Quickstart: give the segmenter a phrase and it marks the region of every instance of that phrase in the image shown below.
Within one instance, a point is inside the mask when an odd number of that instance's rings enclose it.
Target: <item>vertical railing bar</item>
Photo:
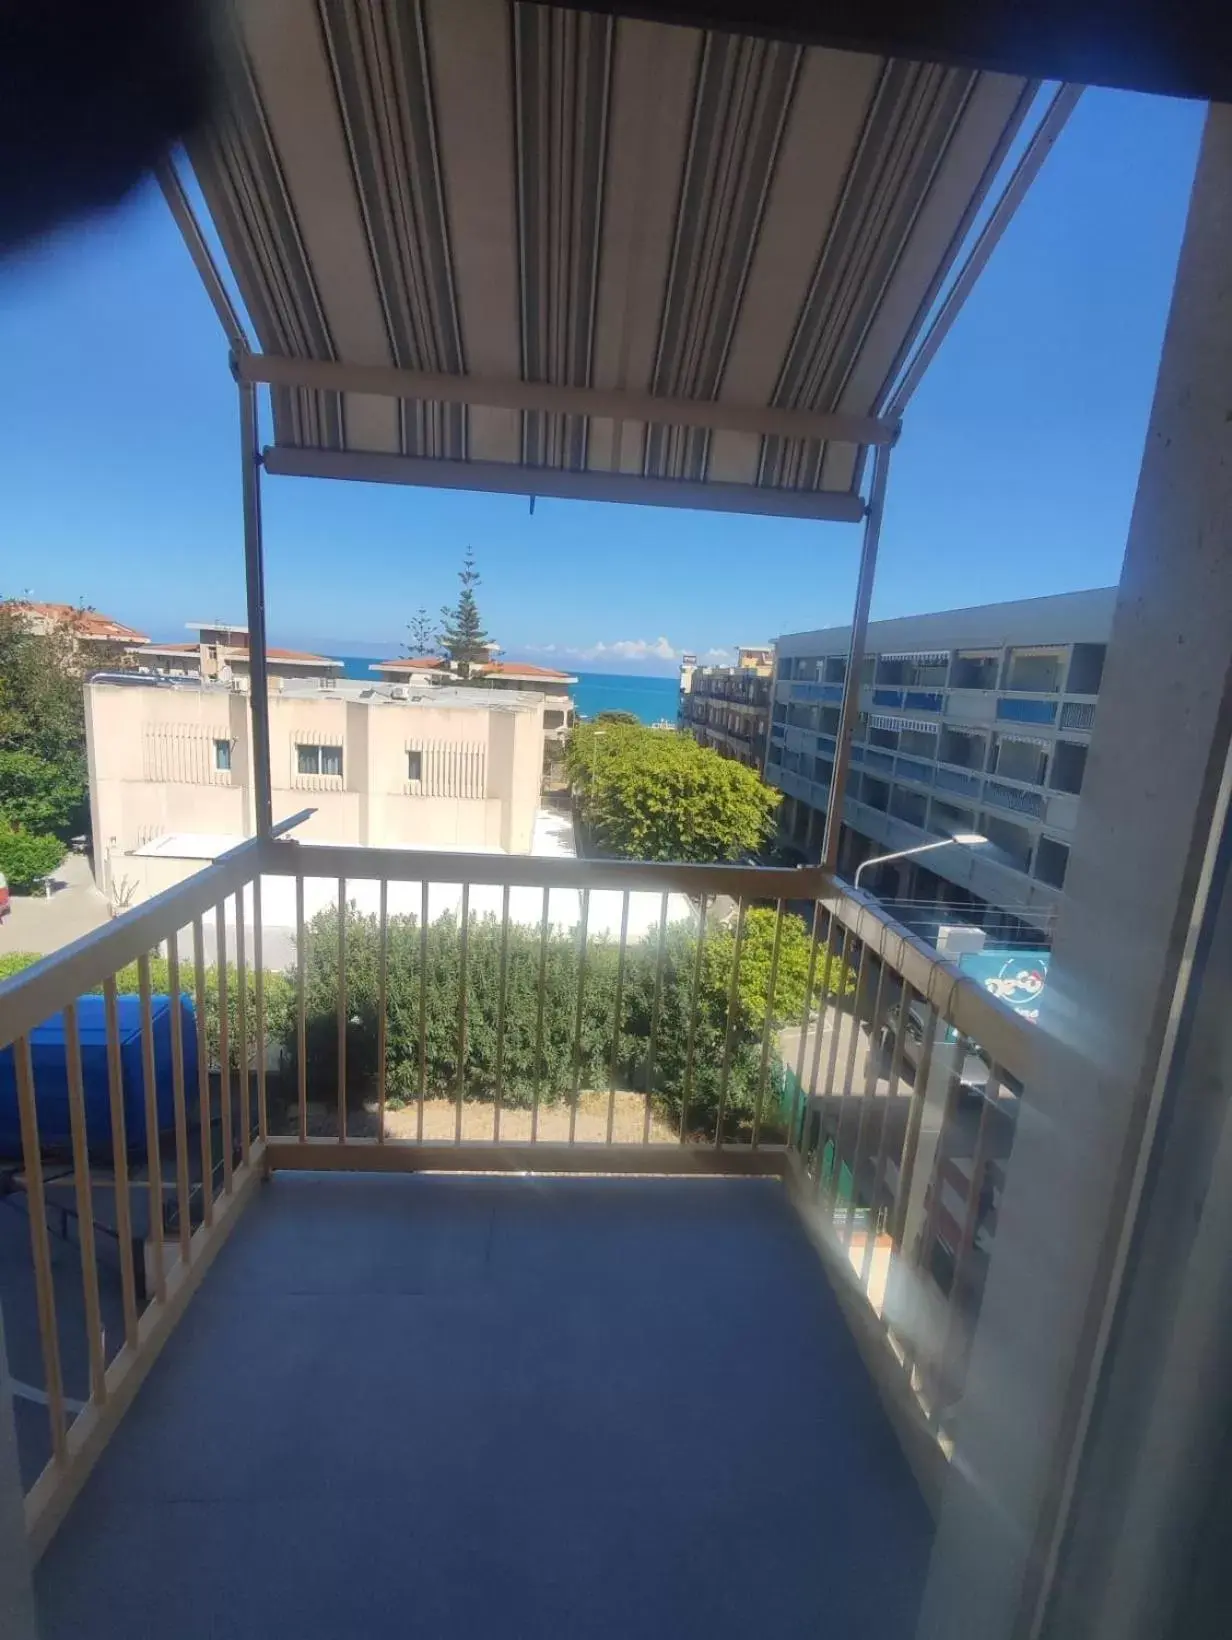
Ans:
[[[885,1171],[888,1157],[888,1138],[892,1111],[901,1072],[907,1020],[916,997],[913,987],[904,978],[899,999],[899,1027],[896,1033],[887,1076],[887,1089],[874,1172],[870,1205],[871,1232],[866,1239],[865,1254],[861,1271],[861,1283],[866,1289],[871,1271],[879,1201],[884,1188]]]
[[[260,874],[253,878],[253,957],[254,979],[257,1110],[257,1130],[259,1139],[263,1144],[268,1136],[267,1059],[268,1054],[263,967],[263,913]]]
[[[165,1301],[166,1289],[163,1225],[162,1162],[158,1117],[157,1080],[154,1045],[150,969],[148,952],[138,957],[138,979],[140,1016],[142,1072],[146,1134],[148,1224],[147,1233],[152,1244],[155,1298],[160,1302]]]
[[[578,945],[578,977],[572,1050],[572,1073],[568,1139],[569,1145],[575,1143],[578,1108],[580,1097],[581,1063],[581,1038],[584,1015],[589,903],[590,890],[585,888],[581,891]]]
[[[617,1072],[621,1039],[623,988],[630,903],[630,893],[625,891],[622,898],[622,909],[620,929],[614,1006],[612,1051],[609,1067],[609,1090],[605,1142],[609,1146],[613,1144]]]
[[[377,1064],[378,1142],[383,1144],[386,1139],[387,1057],[388,938],[388,880],[382,877],[379,884],[378,937]]]
[[[843,927],[838,974],[839,996],[835,998],[834,1017],[828,1054],[825,1083],[821,1093],[819,1142],[820,1148],[817,1182],[817,1195],[821,1196],[824,1185],[824,1154],[830,1101],[833,1095],[843,1018],[842,998],[846,996],[846,984],[851,936],[850,930]],[[834,1140],[836,1160],[838,1155],[838,1135]],[[820,1051],[820,1031],[817,1051]]]
[[[985,1087],[973,1154],[962,1228],[954,1262],[945,1324],[937,1366],[937,1387],[944,1386],[956,1327],[956,1314],[960,1306],[962,1283],[976,1234],[983,1179],[987,1166],[992,1111],[995,1106],[995,1090],[1003,1084],[1000,1067],[991,1066],[989,1080]],[[941,1394],[933,1394],[929,1423],[935,1428],[939,1421]]]
[[[179,929],[168,938],[168,987],[173,1009],[171,1052],[180,1254],[184,1266],[190,1262],[192,1233],[183,1030],[183,1006],[179,970]]]
[[[531,1142],[537,1141],[543,1059],[544,1017],[549,926],[549,888],[544,887],[540,934],[540,948],[538,976],[535,1048],[531,1120]]]
[[[68,1098],[83,1291],[83,1303],[89,1360],[90,1397],[100,1407],[107,1395],[105,1374],[106,1366],[95,1241],[88,1136],[85,1112],[79,1029],[76,1002],[70,1002],[63,1011],[67,1068]]]
[[[114,976],[104,980],[104,1004],[114,1179],[116,1232],[121,1272],[122,1305],[126,1345],[136,1349],[138,1323],[129,1183],[122,1064],[119,1036],[116,986]]]
[[[508,965],[508,951],[510,908],[510,884],[505,884],[502,891],[501,929],[499,960],[496,1056],[494,1102],[494,1142],[499,1142],[503,1104]]]
[[[251,1136],[251,1098],[250,1077],[251,1055],[249,1051],[246,942],[245,930],[246,896],[242,884],[235,894],[236,918],[237,1029],[238,1033],[240,1147],[241,1163],[247,1164],[250,1156]]]
[[[302,872],[297,871],[295,879],[296,921],[297,1025],[297,1096],[298,1132],[300,1143],[306,1143],[308,1135],[307,1110],[307,1041],[306,1018],[306,936],[304,906],[305,888]]]
[[[707,895],[703,893],[700,897],[698,927],[693,980],[691,990],[689,1025],[685,1066],[682,1090],[679,1142],[683,1146],[687,1141],[687,1123],[696,1045],[697,1018],[706,930]]]
[[[40,1339],[44,1369],[52,1451],[55,1462],[62,1463],[67,1459],[67,1429],[52,1267],[45,1198],[32,1057],[28,1036],[21,1036],[13,1043],[22,1145],[24,1178],[28,1209]]]
[[[818,1076],[825,1029],[831,1001],[831,979],[834,968],[835,923],[831,918],[826,945],[826,955],[819,996],[813,1048],[807,1086],[804,1092],[804,1121],[801,1128],[801,1151],[803,1155],[809,1114],[812,1102],[818,1096]],[[819,1107],[819,1142],[824,1152],[824,1125]],[[842,984],[841,965],[836,984]]]
[[[202,1176],[202,1223],[208,1227],[213,1222],[213,1187],[212,1120],[210,1086],[203,920],[199,916],[193,919],[194,983],[198,1060],[198,1088],[199,1130]]]
[[[885,930],[884,925],[878,952],[878,974],[865,1063],[864,1090],[857,1117],[857,1132],[852,1174],[852,1191],[844,1223],[843,1236],[844,1247],[849,1248],[854,1231],[856,1203],[860,1188],[860,1176],[863,1163],[870,1108],[876,1098],[877,1042],[881,1024],[887,965],[885,957]]]
[[[736,1020],[739,1012],[739,975],[747,909],[744,895],[738,898],[737,919],[727,1002],[727,1010],[717,1103],[716,1126],[714,1142],[716,1148],[721,1147],[726,1103],[734,1041]]]
[[[831,1203],[836,1209],[841,1185],[842,1159],[842,1140],[851,1098],[851,1086],[854,1075],[855,1061],[859,1038],[859,1013],[863,997],[868,954],[868,942],[861,939],[859,960],[856,972],[856,983],[851,1012],[851,1024],[835,1136],[835,1166],[832,1176],[833,1189],[829,1194]],[[841,1031],[836,1031],[836,1047]],[[852,1183],[853,1193],[855,1186],[853,1174]]]
[[[942,1119],[934,1153],[931,1182],[931,1195],[924,1225],[916,1245],[908,1254],[909,1267],[921,1270],[931,1253],[935,1239],[942,1198],[944,1173],[948,1158],[948,1147],[952,1140],[951,1131],[961,1091],[960,1055],[956,1055],[948,1076]],[[915,1339],[909,1341],[904,1360],[905,1371],[912,1372],[919,1358]],[[941,1011],[941,1020],[946,1020],[946,1012]]]
[[[462,1139],[467,1043],[467,973],[469,922],[469,883],[463,882],[459,934],[459,998],[455,1130],[455,1143],[460,1144]]]
[[[929,1003],[926,1014],[923,1048],[913,1079],[912,1102],[899,1165],[899,1180],[896,1190],[895,1209],[890,1232],[892,1245],[901,1252],[908,1202],[917,1156],[928,1083],[931,1073],[933,1049],[940,1022],[939,1011],[935,1003]],[[907,1015],[900,1017],[899,1040],[905,1041],[907,1030]]]
[[[776,904],[776,918],[762,1038],[760,1061],[752,1134],[752,1147],[755,1151],[759,1146],[767,1077],[770,1045],[774,1019],[774,1007],[777,985],[777,977],[780,957],[783,916],[783,902],[780,898]]]
[[[427,1081],[427,1012],[429,900],[430,884],[425,878],[421,883],[421,905],[419,939],[420,977],[418,1004],[419,1072],[417,1102],[417,1142],[423,1143]]]
[[[788,1143],[793,1143],[797,1124],[797,1106],[802,1102],[807,1113],[808,1098],[804,1088],[804,1065],[811,1022],[816,968],[819,951],[822,914],[822,902],[819,898],[815,903],[805,990],[805,1005],[795,1070],[796,1089],[793,1098],[789,1122]],[[801,1151],[805,1131],[801,1128]]]
[[[651,1020],[645,1074],[645,1099],[643,1119],[643,1145],[649,1145],[652,1114],[653,1076],[661,1011],[669,906],[669,896],[664,892],[661,903]]]
[[[225,901],[219,903],[215,910],[217,982],[219,1035],[220,1095],[220,1146],[222,1153],[224,1193],[230,1193],[232,1189],[233,1155],[231,1069],[230,1064],[229,1005],[229,980],[225,923]]]
[[[346,967],[346,880],[339,877],[337,888],[337,956],[338,974],[336,1011],[337,1033],[337,1119],[339,1144],[347,1143],[347,1040],[348,994]]]

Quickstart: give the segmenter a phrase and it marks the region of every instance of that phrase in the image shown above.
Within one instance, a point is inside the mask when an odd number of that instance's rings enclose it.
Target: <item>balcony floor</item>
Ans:
[[[588,1636],[909,1636],[932,1534],[928,1515],[814,1255],[778,1184],[764,1179],[624,1180],[282,1175],[260,1189],[38,1568],[43,1640],[154,1636]]]

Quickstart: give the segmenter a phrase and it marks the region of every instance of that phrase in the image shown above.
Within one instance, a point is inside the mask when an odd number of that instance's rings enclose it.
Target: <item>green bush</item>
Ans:
[[[729,927],[707,929],[691,1055],[689,1037],[697,951],[696,934],[684,923],[669,928],[664,948],[653,1065],[649,1054],[655,1009],[658,934],[628,943],[616,1020],[618,946],[611,938],[591,937],[580,973],[578,934],[551,928],[544,943],[539,928],[510,924],[506,944],[506,980],[501,1054],[501,924],[494,916],[471,917],[467,928],[464,1098],[490,1101],[500,1080],[503,1102],[512,1108],[567,1100],[574,1090],[607,1089],[614,1057],[618,1087],[652,1092],[678,1117],[687,1097],[690,1127],[714,1126],[720,1094],[736,933]],[[395,1106],[418,1096],[421,1074],[421,993],[423,1014],[423,1079],[426,1096],[455,1098],[459,1071],[462,946],[457,916],[446,914],[421,931],[415,916],[390,916],[387,931],[386,1093]],[[768,996],[774,912],[757,907],[748,914],[741,951],[725,1103],[735,1124],[751,1121],[760,1090],[763,1111],[775,1110],[781,1090],[777,1056],[770,1051],[764,1077],[761,1068],[763,1032],[768,1010],[772,1031],[803,1016],[810,938],[801,918],[784,916],[774,996]],[[338,912],[332,907],[317,914],[304,930],[306,1072],[310,1097],[331,1099],[338,1083]],[[352,1096],[371,1090],[378,1065],[379,922],[351,906],[345,917],[347,1081]],[[297,991],[293,970],[282,977],[282,1051],[292,1071],[298,1066]],[[830,991],[845,996],[854,988],[851,972],[834,967]],[[826,964],[822,947],[814,981],[814,1002]],[[267,1009],[271,1039],[275,1037],[275,1009]],[[540,1025],[540,965],[545,974]]]
[[[11,889],[18,892],[29,890],[40,880],[54,872],[64,858],[65,850],[63,843],[51,834],[30,833],[0,826],[0,870],[6,878]]]

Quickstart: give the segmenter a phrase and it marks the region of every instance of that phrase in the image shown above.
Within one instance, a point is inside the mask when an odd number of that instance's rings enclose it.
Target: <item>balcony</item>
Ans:
[[[912,1631],[978,1307],[1029,1028],[987,993],[822,871],[654,865],[335,848],[255,840],[0,988],[0,1042],[9,1044],[20,1126],[0,1272],[43,1636],[404,1633],[410,1612],[431,1633],[686,1633],[821,1632],[835,1624],[875,1637]],[[78,1049],[85,997],[101,987],[106,1054],[102,1084]],[[975,1103],[947,1037],[981,1043],[989,1097]],[[37,1031],[56,1017],[64,1021],[62,1076]],[[121,1042],[128,984],[136,983],[136,1037]],[[924,1019],[920,1043],[893,1022]]]

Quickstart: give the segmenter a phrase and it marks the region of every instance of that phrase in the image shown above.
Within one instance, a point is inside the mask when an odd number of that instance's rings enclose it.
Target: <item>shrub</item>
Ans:
[[[653,1064],[650,1057],[658,963],[658,932],[626,946],[619,1021],[616,1016],[617,943],[606,937],[589,939],[581,973],[577,933],[550,928],[545,943],[537,926],[509,924],[502,1048],[500,1052],[501,924],[494,916],[477,916],[467,924],[464,1098],[493,1100],[499,1078],[506,1106],[559,1102],[578,1090],[607,1089],[614,1059],[618,1087],[653,1092],[678,1117],[687,1099],[690,1127],[713,1127],[720,1095],[735,935],[730,928],[708,929],[698,984],[697,1014],[690,1055],[690,1021],[697,951],[696,935],[687,923],[669,927],[664,948]],[[421,993],[423,1015],[422,1068],[426,1096],[455,1098],[459,1076],[461,943],[458,919],[449,913],[421,930],[414,915],[389,917],[387,937],[386,1094],[393,1105],[416,1098],[421,1081]],[[770,1003],[771,1031],[803,1015],[810,940],[802,919],[785,914],[774,997],[767,996],[774,913],[757,907],[749,913],[742,947],[725,1103],[734,1123],[750,1122],[760,1093],[764,1112],[775,1108],[781,1087],[777,1056],[770,1052],[764,1077],[761,1070],[763,1031]],[[336,1094],[338,1038],[338,912],[332,907],[319,912],[304,930],[306,1080],[311,1097],[332,1099]],[[354,1096],[373,1087],[378,1067],[379,922],[351,907],[345,912],[347,1088]],[[283,977],[282,1049],[293,1070],[297,1063],[297,997],[293,971]],[[849,994],[853,977],[836,967],[829,980],[832,993]],[[814,982],[814,999],[826,966],[823,946]],[[545,976],[540,1023],[540,966]],[[267,1009],[271,1038],[276,1016]]]
[[[29,890],[55,870],[64,858],[65,847],[56,837],[49,834],[31,833],[5,827],[0,829],[0,870],[7,878],[10,888],[19,892]]]

